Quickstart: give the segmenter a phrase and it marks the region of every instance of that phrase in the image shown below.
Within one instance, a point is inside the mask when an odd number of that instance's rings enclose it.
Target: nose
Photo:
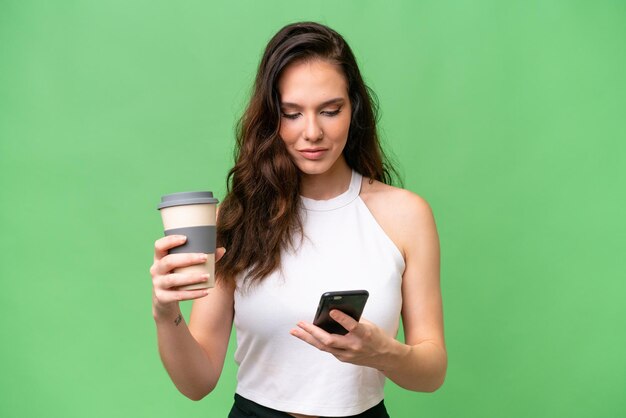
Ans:
[[[306,125],[304,131],[304,136],[305,140],[312,142],[319,141],[322,137],[322,131],[321,127],[318,122],[316,116],[311,116],[306,118]]]

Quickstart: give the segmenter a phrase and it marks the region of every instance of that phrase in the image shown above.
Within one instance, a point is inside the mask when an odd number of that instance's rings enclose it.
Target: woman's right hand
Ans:
[[[179,286],[200,283],[207,281],[209,276],[199,273],[171,273],[174,269],[206,262],[207,255],[200,253],[190,253],[168,254],[168,250],[181,245],[186,241],[186,237],[181,235],[171,235],[159,239],[155,242],[154,261],[150,269],[153,286],[153,314],[156,316],[162,313],[175,311],[179,309],[178,305],[180,301],[196,299],[207,295],[209,289],[185,290],[178,289]],[[224,250],[220,248],[216,253],[216,261],[223,254]]]

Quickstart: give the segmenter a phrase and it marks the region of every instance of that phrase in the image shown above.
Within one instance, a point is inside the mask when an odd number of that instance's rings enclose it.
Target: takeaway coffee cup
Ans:
[[[158,207],[160,211],[166,236],[173,235],[185,235],[187,239],[184,244],[170,249],[168,254],[181,253],[204,253],[209,256],[205,263],[174,269],[175,273],[195,273],[210,274],[207,282],[183,286],[179,288],[190,290],[214,287],[215,283],[216,214],[217,199],[213,197],[213,193],[208,191],[199,192],[183,192],[166,195],[161,197],[161,201]]]

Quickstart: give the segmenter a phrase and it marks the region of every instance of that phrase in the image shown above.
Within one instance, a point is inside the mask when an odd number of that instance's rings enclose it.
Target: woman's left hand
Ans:
[[[379,327],[364,319],[358,322],[346,314],[336,309],[330,312],[330,316],[348,331],[347,335],[331,334],[312,324],[302,321],[297,324],[298,328],[291,330],[291,334],[306,342],[322,351],[328,352],[341,361],[363,366],[372,367],[384,371],[384,357],[391,351],[391,346],[395,340],[384,333]]]

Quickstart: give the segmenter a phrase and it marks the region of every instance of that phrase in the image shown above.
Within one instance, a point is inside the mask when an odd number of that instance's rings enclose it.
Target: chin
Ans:
[[[297,164],[298,169],[305,175],[316,175],[323,174],[330,170],[331,167],[327,164],[314,163],[306,162],[302,164]]]

